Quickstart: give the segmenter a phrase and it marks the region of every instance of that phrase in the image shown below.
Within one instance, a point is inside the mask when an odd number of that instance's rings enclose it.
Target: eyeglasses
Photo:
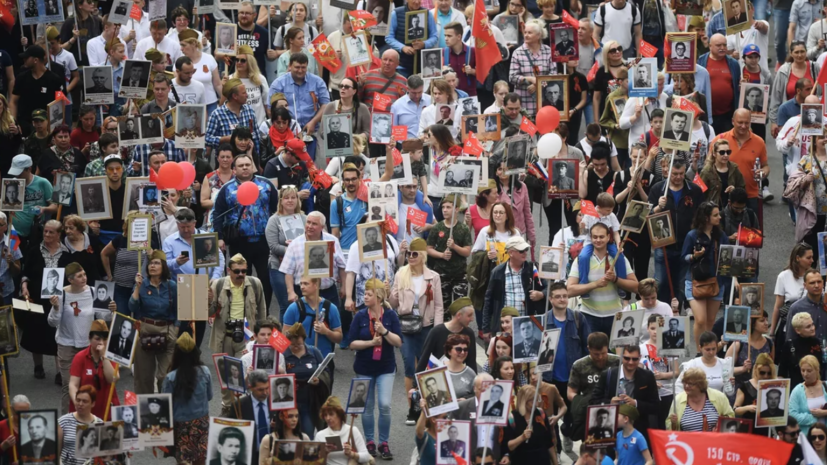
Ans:
[[[794,430],[796,431],[788,432],[782,432],[785,436],[796,437],[800,435],[801,431],[799,430]]]
[[[349,85],[340,85],[340,90],[349,90],[354,89],[354,87]]]
[[[234,273],[235,274],[247,274],[248,269],[231,269],[230,271]]]
[[[454,347],[454,351],[459,353],[463,353],[468,352],[469,349],[466,347]]]
[[[719,155],[724,155],[728,156],[732,154],[732,150],[721,150],[717,151],[718,156]]]
[[[406,255],[409,258],[418,258],[420,253],[417,251],[413,251],[411,252],[407,252]]]
[[[635,357],[623,356],[624,361],[628,361],[626,362],[632,361],[636,362],[640,360],[640,357]]]
[[[621,53],[623,52],[623,48],[622,46],[618,46],[618,47],[611,49],[608,50],[609,53]]]
[[[243,59],[236,59],[237,63],[245,64],[247,63],[247,59],[245,58],[241,58]]]

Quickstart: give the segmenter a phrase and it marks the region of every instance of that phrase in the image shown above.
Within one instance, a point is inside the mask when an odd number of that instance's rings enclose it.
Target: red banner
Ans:
[[[719,433],[704,433],[669,431],[649,429],[650,450],[653,451],[654,461],[660,465],[777,465],[786,464],[793,448],[792,444],[761,436],[746,434],[731,434],[724,436]]]
[[[702,190],[702,192],[706,192],[708,189],[708,187],[701,178],[699,174],[700,173],[696,173],[695,177],[692,182],[699,186]]]
[[[562,16],[562,18],[563,22],[567,23],[572,26],[575,30],[576,32],[579,28],[579,20],[570,15],[568,12],[564,10]]]
[[[474,132],[469,132],[469,135],[463,146],[463,152],[472,155],[479,157],[482,153],[484,149],[482,145],[476,136]]]
[[[476,63],[476,77],[479,83],[485,82],[491,68],[502,60],[502,56],[497,44],[490,26],[485,4],[483,0],[475,0],[475,6],[471,26],[475,44],[474,50]]]
[[[342,64],[335,51],[324,34],[320,33],[311,43],[310,50],[314,57],[321,65],[332,73],[336,73],[341,68]]]
[[[392,126],[392,135],[393,139],[397,142],[407,140],[408,134],[408,130],[407,126]]]
[[[427,212],[413,208],[407,208],[407,218],[412,224],[420,227],[424,227],[426,223],[427,219]]]
[[[282,333],[275,329],[268,342],[273,347],[280,353],[284,353],[284,351],[290,346],[290,341]]]
[[[657,52],[657,48],[649,43],[642,39],[640,41],[640,52],[643,57],[651,58],[656,56]]]
[[[357,31],[371,27],[377,25],[377,20],[372,14],[367,11],[363,10],[356,10],[349,13],[351,23],[353,31]]]
[[[534,136],[537,132],[537,127],[526,117],[524,115],[521,121],[520,130],[529,134],[529,135]]]
[[[581,200],[581,212],[584,216],[588,216],[599,217],[593,202],[586,200]]]

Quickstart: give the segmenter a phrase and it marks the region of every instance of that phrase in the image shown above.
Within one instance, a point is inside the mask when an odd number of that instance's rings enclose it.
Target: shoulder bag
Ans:
[[[692,265],[692,294],[695,299],[706,299],[714,297],[718,295],[720,291],[717,277],[713,272],[713,276],[709,277],[708,271],[704,269],[704,261],[703,256],[698,262]],[[718,243],[714,241],[714,258],[713,267],[717,262],[717,253]]]

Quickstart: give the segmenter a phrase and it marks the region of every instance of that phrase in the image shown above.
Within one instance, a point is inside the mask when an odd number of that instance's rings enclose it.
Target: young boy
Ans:
[[[629,404],[624,404],[619,407],[618,422],[618,427],[622,429],[617,432],[617,440],[616,444],[617,458],[617,465],[653,465],[653,460],[646,441],[642,434],[634,428],[634,423],[637,419],[639,415],[638,409]]]
[[[788,337],[788,341],[784,344],[784,348],[779,354],[778,377],[791,378],[791,382],[802,383],[803,379],[798,368],[799,361],[806,355],[814,355],[818,361],[822,360],[823,347],[815,336],[816,332],[816,328],[812,319],[811,315],[805,312],[795,314],[790,324],[799,337],[793,338]],[[824,368],[822,365],[821,372],[821,379],[824,379]]]
[[[85,166],[84,177],[100,176],[104,176],[106,173],[104,165],[104,159],[109,155],[120,153],[119,144],[117,135],[110,133],[105,133],[100,136],[98,143],[101,152],[101,156]]]
[[[678,303],[677,299],[673,299],[672,308],[668,303],[657,301],[657,282],[652,278],[647,278],[640,281],[638,287],[638,293],[640,300],[625,307],[622,311],[632,311],[644,309],[644,320],[648,320],[653,315],[659,315],[667,319],[672,316],[677,307]]]
[[[652,111],[650,118],[651,129],[642,135],[642,140],[647,144],[647,153],[652,150],[653,147],[657,148],[659,144],[659,141],[662,134],[663,121],[664,117],[664,111],[659,108]]]
[[[266,319],[258,321],[254,326],[255,334],[248,343],[241,358],[245,373],[253,371],[253,345],[269,345],[269,340],[273,333],[281,330],[280,324],[271,317],[267,317]],[[278,362],[277,373],[281,374],[285,373],[284,357],[278,356]]]
[[[658,328],[662,323],[666,324],[667,319],[658,314],[651,314],[647,320],[647,326],[648,340],[640,343],[641,362],[641,366],[653,372],[658,383],[660,400],[659,405],[660,418],[666,418],[672,403],[673,397],[673,393],[671,380],[676,377],[678,373],[670,367],[667,357],[659,357],[657,351],[657,336]]]
[[[470,254],[473,241],[469,226],[458,221],[460,206],[462,202],[457,194],[449,194],[442,199],[441,206],[444,220],[437,223],[431,230],[427,239],[428,267],[439,274],[441,279],[443,299],[443,306],[447,309],[453,301],[455,296],[466,296],[468,291],[468,284],[466,278],[466,260]],[[456,201],[456,215],[454,206]]]

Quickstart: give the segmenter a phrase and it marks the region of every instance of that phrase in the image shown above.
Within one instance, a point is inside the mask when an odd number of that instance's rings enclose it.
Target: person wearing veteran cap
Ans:
[[[109,332],[108,324],[103,319],[93,320],[88,336],[88,342],[89,346],[76,354],[71,363],[68,389],[69,399],[75,399],[80,388],[88,385],[107,396],[115,379],[116,363],[109,360],[104,360]],[[106,402],[100,402],[93,408],[92,413],[103,419],[107,407]],[[111,406],[119,406],[119,401],[117,393],[113,393]],[[74,401],[70,401],[70,411],[75,411]],[[115,309],[115,303],[110,301],[110,308]],[[68,274],[70,267],[78,264],[74,263],[66,268]]]
[[[474,309],[470,298],[462,297],[451,303],[447,310],[451,317],[449,321],[433,327],[426,339],[421,353],[418,357],[415,373],[426,370],[431,356],[440,359],[444,354],[445,343],[451,334],[461,334],[467,336],[471,342],[468,347],[469,351],[466,360],[471,368],[477,371],[476,361],[476,337],[469,326],[474,319]]]
[[[145,99],[137,99],[136,102],[141,108],[142,114],[163,112],[167,110],[169,106],[175,106],[177,102],[173,100],[169,100],[169,95],[172,81],[175,77],[174,73],[166,71],[166,56],[153,47],[146,51],[146,59],[151,62],[150,74],[147,89],[147,95]],[[167,88],[162,96],[156,96],[154,89],[158,82],[157,77],[160,73],[167,77]],[[146,108],[146,105],[152,103],[154,98],[161,111]],[[171,115],[168,119],[168,125],[172,122]]]
[[[200,350],[189,333],[183,333],[176,341],[170,372],[164,378],[161,392],[172,394],[175,443],[175,455],[178,463],[204,463],[206,458],[209,424],[209,404],[213,396],[213,388],[209,368],[202,363]]]
[[[210,114],[207,126],[206,137],[206,144],[216,150],[220,143],[231,142],[231,136],[234,129],[239,126],[246,126],[251,129],[253,141],[255,145],[255,153],[261,153],[259,132],[255,130],[256,126],[256,117],[255,112],[251,106],[247,104],[247,93],[246,88],[240,79],[232,78],[223,83],[222,94],[225,99],[225,103]],[[206,93],[210,92],[205,85]]]
[[[249,45],[240,45],[237,51],[237,55],[235,59],[235,71],[231,77],[240,79],[245,86],[248,94],[248,99],[247,103],[255,110],[257,121],[265,121],[270,117],[271,107],[265,100],[268,94],[269,85],[266,78],[259,69],[253,50]]]
[[[140,322],[139,337],[143,340],[149,337],[160,337],[160,347],[154,348],[139,344],[134,355],[135,393],[140,394],[150,394],[155,392],[156,386],[159,390],[172,358],[179,324],[177,320],[177,282],[171,279],[166,254],[156,249],[149,257],[147,266],[148,278],[146,282],[140,271],[135,275],[135,285],[129,300],[129,313]]]
[[[442,287],[443,303],[450,304],[456,296],[467,295],[466,264],[467,257],[471,254],[472,239],[470,229],[465,223],[458,222],[459,214],[454,212],[462,209],[463,202],[459,194],[449,194],[442,199],[441,208],[444,220],[437,223],[431,230],[427,239],[429,260],[427,265],[440,275]]]
[[[57,28],[53,26],[46,27],[45,35],[48,45],[49,61],[50,59],[49,67],[53,61],[63,66],[65,74],[66,90],[65,95],[69,101],[65,107],[65,124],[71,126],[72,122],[72,106],[73,98],[71,94],[80,81],[79,77],[78,66],[74,56],[68,51],[62,48],[60,38],[60,34]]]
[[[58,364],[60,368],[63,388],[61,404],[64,411],[70,411],[70,368],[76,355],[84,349],[89,347],[91,338],[90,331],[103,332],[102,341],[106,341],[108,330],[105,324],[100,325],[93,320],[99,319],[111,320],[111,312],[116,311],[117,307],[114,301],[110,303],[109,312],[95,310],[93,306],[94,294],[87,285],[86,273],[78,263],[74,262],[65,266],[65,276],[70,285],[64,288],[62,296],[53,295],[49,301],[52,307],[48,315],[48,324],[57,329],[56,339]]]
[[[53,192],[53,185],[45,179],[34,174],[32,159],[27,155],[22,154],[14,156],[8,175],[11,177],[25,180],[24,211],[15,212],[14,227],[20,237],[28,237],[35,221],[39,221],[46,215],[55,213],[58,209],[56,204],[49,205]]]
[[[312,437],[316,429],[321,430],[323,423],[319,414],[320,406],[331,393],[333,378],[333,366],[331,362],[316,379],[311,377],[325,358],[319,349],[306,343],[307,335],[303,324],[293,324],[285,333],[290,342],[290,344],[283,354],[287,373],[295,375],[295,395],[300,417],[300,426],[303,433]]]
[[[178,34],[181,50],[184,56],[190,58],[194,70],[193,79],[201,83],[204,87],[205,102],[207,106],[207,113],[210,114],[218,107],[220,95],[224,92],[221,79],[218,73],[218,64],[213,56],[202,52],[202,46],[198,39],[198,32],[192,29],[187,29]]]
[[[533,272],[535,265],[528,258],[530,246],[519,234],[506,240],[505,249],[508,256],[508,261],[499,265],[491,271],[491,275],[485,297],[485,303],[483,308],[482,329],[485,338],[500,331],[500,315],[503,307],[507,306],[516,308],[521,316],[542,314],[544,310],[543,295],[545,284],[539,278],[535,278]],[[519,279],[523,288],[516,288],[508,284],[514,279]],[[519,278],[512,277],[519,274]]]
[[[58,75],[45,67],[48,61],[46,52],[40,45],[32,45],[19,55],[26,69],[17,76],[10,104],[11,113],[20,123],[23,134],[30,134],[33,128],[31,115],[34,110],[47,108],[48,104],[54,101],[55,91],[65,91],[65,77],[62,73]]]
[[[635,428],[635,424],[638,420],[640,415],[638,409],[629,404],[624,404],[619,407],[617,422],[617,426],[621,429],[617,433],[616,449],[618,456],[617,460],[619,464],[630,465],[653,465],[653,459],[646,440],[643,434]]]
[[[365,285],[365,308],[355,314],[347,337],[351,341],[349,348],[356,351],[353,368],[358,377],[372,378],[366,409],[362,419],[368,451],[373,455],[377,449],[374,414],[374,403],[377,396],[379,404],[379,432],[378,436],[379,450],[383,458],[393,459],[388,446],[391,418],[391,397],[396,369],[394,348],[402,347],[401,328],[399,318],[396,312],[384,305],[389,292],[383,282],[377,279],[370,279]]]

